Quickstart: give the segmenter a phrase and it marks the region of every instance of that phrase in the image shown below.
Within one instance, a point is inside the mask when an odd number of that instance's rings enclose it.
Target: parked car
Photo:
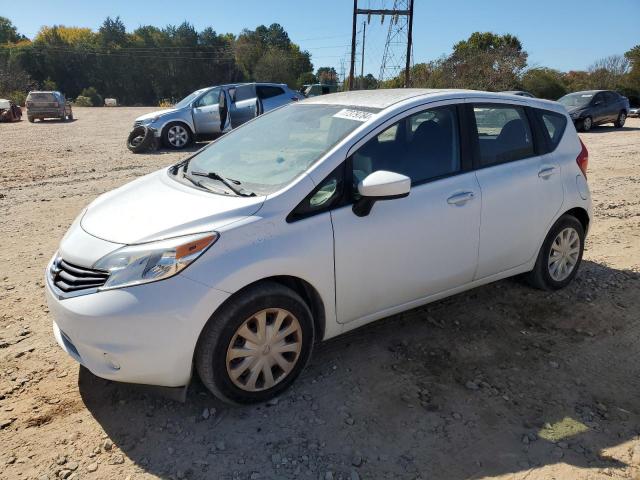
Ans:
[[[518,96],[522,96],[530,98],[534,98],[536,97],[532,94],[526,91],[504,91],[500,93],[502,93],[514,95]]]
[[[628,113],[628,117],[640,117],[640,107],[633,107],[635,108],[630,108]]]
[[[182,162],[138,179],[100,197],[83,210],[67,232],[46,270],[46,295],[54,320],[54,335],[61,348],[95,374],[110,380],[175,387],[187,386],[194,370],[215,396],[234,403],[260,402],[280,393],[294,381],[309,360],[314,344],[381,318],[507,277],[523,274],[538,288],[553,290],[568,286],[578,271],[593,210],[586,175],[588,156],[564,107],[554,102],[479,92],[401,89],[346,92],[315,97],[275,110],[228,133]],[[503,114],[483,115],[489,109]]]
[[[47,118],[56,118],[62,120],[73,120],[72,106],[65,98],[63,94],[57,91],[32,91],[27,95],[26,102],[28,121],[32,123],[37,119],[43,120]]]
[[[320,95],[324,95],[332,93],[336,93],[338,90],[338,86],[334,85],[322,84],[319,83],[315,84],[308,84],[303,86],[302,92],[305,97],[311,97]]]
[[[614,91],[604,90],[591,90],[572,93],[565,95],[557,101],[566,107],[577,129],[583,131],[588,131],[595,125],[599,125],[607,123],[613,123],[616,128],[623,128],[630,108],[628,99]]]
[[[21,108],[12,101],[7,99],[0,99],[0,122],[15,122],[21,120],[22,112]]]
[[[176,104],[173,108],[157,111],[138,117],[134,123],[134,128],[143,125],[153,129],[156,137],[160,138],[166,147],[179,150],[186,147],[197,137],[210,137],[229,129],[234,128],[263,113],[291,102],[305,98],[284,84],[264,83],[246,83],[244,84],[231,84],[206,88],[195,91]]]

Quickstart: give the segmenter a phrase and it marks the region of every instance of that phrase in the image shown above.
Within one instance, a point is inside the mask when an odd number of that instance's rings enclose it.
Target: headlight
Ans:
[[[138,245],[125,246],[107,255],[94,264],[93,268],[109,272],[109,277],[106,283],[99,290],[105,290],[148,283],[172,277],[184,269],[199,257],[212,245],[216,242],[219,236],[216,232],[208,232]]]

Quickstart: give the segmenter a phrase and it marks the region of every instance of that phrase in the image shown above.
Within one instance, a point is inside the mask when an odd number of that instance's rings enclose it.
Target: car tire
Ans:
[[[32,123],[36,122],[35,121],[34,117],[30,116],[27,117],[29,122]]]
[[[185,148],[190,145],[193,139],[190,128],[183,123],[179,122],[173,122],[165,126],[161,135],[163,144],[168,148],[177,150]]]
[[[583,132],[587,132],[591,130],[591,129],[593,125],[592,117],[588,116],[581,120],[580,121],[580,126],[579,130]]]
[[[67,117],[67,120],[72,121],[74,119],[73,114],[74,113],[70,113]]]
[[[627,115],[625,111],[620,111],[618,116],[615,122],[614,121],[614,126],[617,128],[622,128],[624,125],[626,121]]]
[[[130,133],[127,139],[126,145],[129,150],[134,153],[141,153],[150,149],[154,144],[154,132],[145,126],[136,126]]]
[[[305,367],[310,357],[314,341],[313,319],[309,306],[295,291],[278,283],[267,281],[250,287],[226,303],[208,322],[199,338],[195,355],[195,366],[202,383],[217,397],[232,404],[247,404],[264,402],[279,394],[290,386]],[[253,334],[257,336],[254,344],[245,339]],[[273,329],[281,335],[292,332],[279,339]],[[232,351],[238,352],[234,359]]]
[[[580,221],[571,215],[563,215],[554,224],[546,237],[540,250],[533,270],[527,274],[526,279],[533,287],[543,290],[556,290],[566,287],[576,275],[581,263],[584,247],[585,233],[584,228]]]

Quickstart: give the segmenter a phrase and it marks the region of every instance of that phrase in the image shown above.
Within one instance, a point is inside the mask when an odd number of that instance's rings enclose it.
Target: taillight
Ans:
[[[582,148],[576,160],[577,163],[585,178],[587,177],[588,157],[588,150],[580,138],[580,143]]]

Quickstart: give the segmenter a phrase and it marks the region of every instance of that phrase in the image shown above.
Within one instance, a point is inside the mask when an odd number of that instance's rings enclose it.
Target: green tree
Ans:
[[[0,45],[10,43],[16,43],[23,40],[26,40],[26,37],[18,33],[17,29],[9,19],[5,17],[0,16]]]
[[[316,76],[319,83],[330,85],[337,85],[338,76],[336,71],[334,67],[321,67],[317,69]]]
[[[559,71],[547,68],[535,68],[526,71],[522,77],[522,85],[523,89],[528,91],[537,97],[553,100],[556,100],[567,93],[567,88],[563,81],[563,75]]]

